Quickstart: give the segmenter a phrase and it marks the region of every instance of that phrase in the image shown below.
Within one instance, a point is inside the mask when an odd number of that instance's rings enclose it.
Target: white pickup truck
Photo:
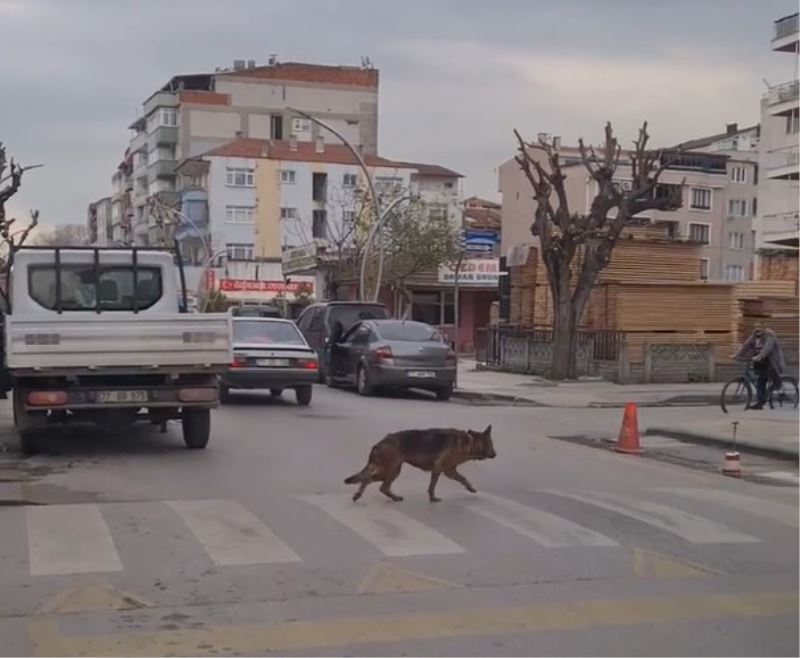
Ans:
[[[180,419],[187,448],[205,448],[210,436],[210,410],[218,405],[218,377],[232,362],[232,320],[230,314],[200,314],[186,312],[186,291],[179,251],[140,248],[48,247],[20,247],[10,254],[4,325],[4,360],[13,394],[14,418],[24,453],[39,449],[45,427],[52,423],[91,421],[114,432],[145,419],[166,429],[167,420]]]

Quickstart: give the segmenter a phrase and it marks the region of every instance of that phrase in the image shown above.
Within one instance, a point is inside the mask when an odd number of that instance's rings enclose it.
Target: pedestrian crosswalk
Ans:
[[[520,492],[512,498],[484,492],[476,495],[455,495],[435,507],[421,502],[394,504],[377,497],[354,503],[346,492],[293,497],[290,502],[292,523],[314,523],[313,541],[330,545],[329,553],[371,551],[390,558],[421,556],[457,556],[487,548],[478,536],[491,529],[493,539],[528,542],[534,551],[566,548],[624,550],[643,529],[669,536],[672,540],[701,546],[741,544],[746,545],[768,540],[765,523],[777,523],[785,528],[797,525],[797,507],[789,502],[778,502],[718,488],[659,488],[623,494],[579,489],[551,489]],[[23,533],[27,540],[27,556],[13,562],[24,564],[29,577],[124,571],[131,553],[124,543],[132,540],[119,521],[122,502],[27,507],[22,514],[17,510],[0,510],[0,527],[3,533]],[[173,554],[177,539],[194,542],[193,555],[200,550],[215,567],[303,563],[312,551],[294,544],[303,533],[286,532],[287,524],[230,499],[195,499],[128,503],[135,508],[137,518],[145,518],[148,508],[161,525],[166,517],[174,533],[168,540]],[[150,541],[148,559],[159,562],[159,532],[142,535],[138,541]],[[0,564],[13,561],[1,543]],[[345,532],[332,532],[337,526]],[[10,527],[19,522],[25,527]]]

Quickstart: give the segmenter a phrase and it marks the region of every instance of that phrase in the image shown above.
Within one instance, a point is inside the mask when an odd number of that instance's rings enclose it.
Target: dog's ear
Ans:
[[[491,424],[487,426],[487,428],[483,431],[484,436],[490,436],[491,434],[492,426]]]

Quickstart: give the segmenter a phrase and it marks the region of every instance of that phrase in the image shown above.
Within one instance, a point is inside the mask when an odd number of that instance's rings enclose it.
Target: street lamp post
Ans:
[[[382,280],[384,261],[384,252],[381,228],[383,218],[387,215],[388,209],[381,214],[379,197],[376,193],[371,175],[361,154],[341,133],[325,122],[308,113],[289,106],[287,109],[311,121],[329,131],[344,143],[356,160],[366,179],[376,220],[377,231],[372,230],[365,245],[362,257],[362,262],[359,295],[362,301],[365,301],[365,269],[364,265],[366,261],[373,237],[377,232],[379,240],[379,250],[378,271],[373,301],[377,300]],[[389,209],[393,208],[397,203],[393,202]]]
[[[458,388],[458,374],[460,326],[460,283],[459,283],[461,267],[466,250],[464,243],[464,237],[463,232],[459,235],[458,248],[458,256],[455,267],[454,288],[454,341],[455,365],[454,388]]]
[[[206,261],[200,273],[200,282],[203,282],[207,270],[211,265],[216,258],[221,256],[227,254],[227,249],[223,249],[211,254]],[[205,312],[207,307],[208,303],[209,296],[207,292],[203,301],[203,304],[201,312]]]

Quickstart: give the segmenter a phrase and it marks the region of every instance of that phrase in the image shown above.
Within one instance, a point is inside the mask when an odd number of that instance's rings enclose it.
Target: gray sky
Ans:
[[[127,144],[128,128],[145,98],[174,74],[212,71],[237,59],[254,59],[262,65],[273,52],[283,61],[359,65],[361,55],[369,55],[380,71],[379,151],[386,157],[442,164],[466,174],[465,193],[496,197],[496,166],[513,155],[513,127],[532,137],[539,131],[561,134],[566,144],[582,136],[598,142],[607,119],[625,140],[634,138],[637,125],[647,118],[655,144],[669,144],[723,130],[725,122],[757,123],[764,78],[774,85],[793,76],[793,56],[769,50],[774,20],[796,10],[796,0],[500,0],[406,0],[392,3],[356,0],[243,0],[211,1],[0,0],[0,139],[21,163],[45,163],[45,168],[30,172],[10,208],[20,216],[37,207],[46,223],[84,223],[87,202],[111,193],[110,178]]]

